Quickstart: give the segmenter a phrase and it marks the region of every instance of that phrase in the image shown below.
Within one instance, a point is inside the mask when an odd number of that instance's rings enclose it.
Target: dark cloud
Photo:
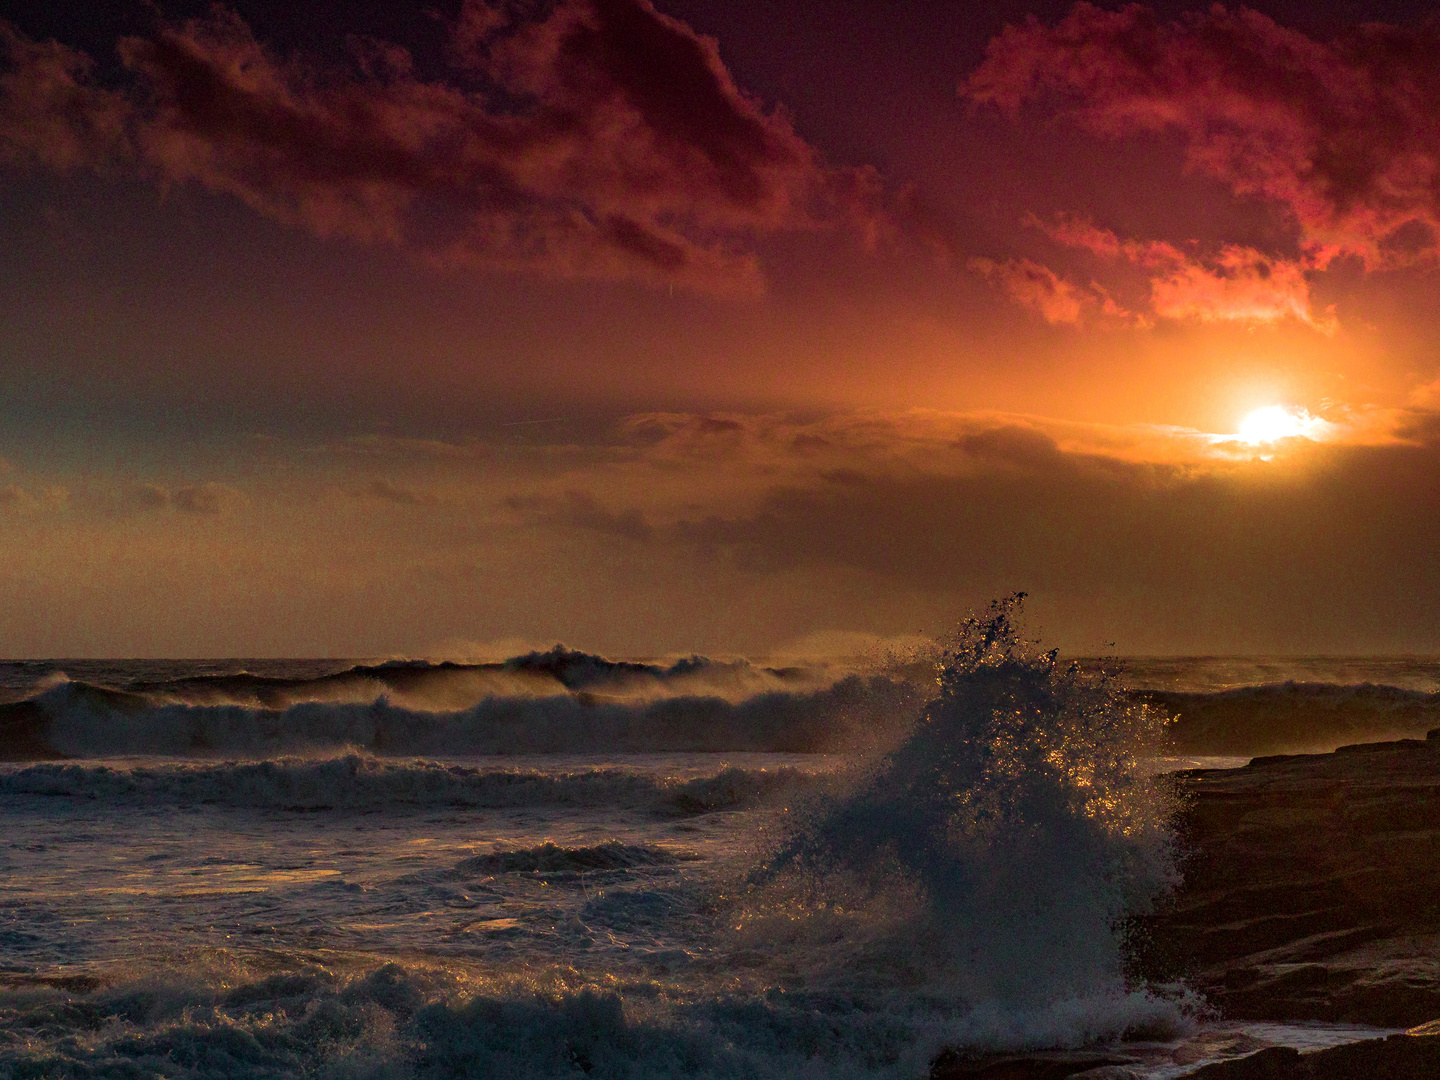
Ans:
[[[161,486],[151,483],[136,484],[124,491],[121,496],[122,505],[127,508],[143,512],[163,509],[170,505],[171,500],[169,492]]]
[[[240,500],[240,493],[227,485],[211,482],[202,484],[180,487],[170,494],[170,502],[175,509],[184,513],[207,515],[219,514]]]
[[[962,434],[957,440],[957,446],[966,454],[983,461],[1006,463],[1024,467],[1037,467],[1051,468],[1065,464],[1067,460],[1054,439],[1042,431],[1011,424]]]
[[[1369,24],[1353,27],[1330,42],[1317,41],[1246,8],[1227,10],[1219,5],[1168,22],[1139,4],[1111,12],[1083,2],[1054,27],[1035,20],[1007,28],[990,43],[986,60],[961,87],[970,101],[998,106],[1013,115],[1028,104],[1110,138],[1138,131],[1174,132],[1184,141],[1189,168],[1227,184],[1235,193],[1273,200],[1298,222],[1307,266],[1324,266],[1341,254],[1359,255],[1371,268],[1435,259],[1440,198],[1440,23],[1408,28]]]
[[[638,509],[612,510],[587,492],[569,491],[559,498],[539,496],[513,496],[504,501],[507,508],[521,513],[528,521],[542,526],[564,530],[577,529],[637,542],[648,542],[655,536],[655,531]]]
[[[963,435],[959,444],[971,468],[857,473],[774,486],[752,510],[682,522],[675,534],[681,542],[749,572],[772,575],[801,570],[859,571],[924,595],[999,595],[1022,588],[1047,599],[1062,598],[1070,609],[1127,610],[1133,648],[1208,648],[1221,639],[1232,649],[1418,648],[1433,640],[1433,613],[1440,599],[1434,540],[1440,531],[1440,423],[1418,413],[1405,427],[1413,441],[1379,446],[1319,446],[1298,441],[1280,458],[1230,463],[1136,463],[1096,454],[1063,452],[1046,434],[1014,425]]]
[[[366,39],[352,41],[355,72],[326,71],[270,52],[238,17],[219,8],[212,16],[119,42],[120,56],[136,84],[123,91],[94,85],[90,59],[62,45],[31,43],[6,26],[0,32],[9,67],[0,86],[0,143],[7,158],[61,169],[134,164],[165,182],[192,182],[234,195],[268,216],[321,233],[407,245],[437,263],[520,269],[549,275],[671,281],[711,291],[754,292],[762,286],[750,239],[774,231],[847,226],[873,232],[873,173],[829,169],[781,116],[767,113],[735,86],[712,41],[658,12],[645,0],[564,0],[538,16],[526,5],[499,7],[470,0],[453,32],[457,82],[421,82],[402,48]]]
[[[377,500],[401,506],[415,507],[437,503],[435,496],[413,490],[377,477],[353,493],[359,498]]]
[[[226,485],[213,482],[182,486],[172,491],[156,483],[141,483],[128,486],[119,493],[119,507],[124,510],[142,513],[155,512],[170,508],[185,514],[208,515],[219,514],[241,500],[240,492]]]
[[[0,485],[0,510],[12,510],[26,512],[38,510],[60,510],[65,508],[69,499],[69,491],[63,487],[51,487],[43,489],[23,487],[17,483]]]
[[[54,169],[103,168],[126,161],[131,157],[130,129],[134,107],[121,95],[89,84],[94,62],[88,57],[57,42],[37,43],[24,38],[7,23],[0,19],[0,54],[8,63],[8,69],[0,74],[0,163],[37,164]]]

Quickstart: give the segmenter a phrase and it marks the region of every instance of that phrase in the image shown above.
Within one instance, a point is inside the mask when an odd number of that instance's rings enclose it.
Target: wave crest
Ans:
[[[702,668],[713,678],[708,664],[683,662],[668,670],[665,695],[613,693],[601,694],[592,689],[572,691],[540,671],[556,664],[580,685],[594,687],[593,671],[626,666],[543,653],[532,667],[483,672],[483,679],[522,679],[522,692],[497,686],[474,705],[448,711],[410,707],[382,692],[365,702],[307,701],[277,709],[253,704],[209,704],[168,700],[174,690],[118,690],[65,681],[22,701],[0,705],[0,759],[87,758],[150,754],[185,757],[224,754],[256,758],[347,747],[400,756],[450,756],[543,753],[708,752],[713,751],[835,752],[850,749],[911,716],[922,698],[911,680],[900,674],[850,674],[827,683],[741,693],[736,682],[734,697],[685,692],[691,674]],[[577,662],[586,674],[577,677],[571,670]]]

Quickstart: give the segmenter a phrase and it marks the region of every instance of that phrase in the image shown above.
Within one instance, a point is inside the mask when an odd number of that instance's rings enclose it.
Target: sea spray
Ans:
[[[792,815],[792,824],[751,879],[752,890],[737,926],[748,938],[784,939],[813,980],[839,985],[867,982],[922,992],[972,1010],[1030,1010],[1099,997],[1112,1002],[1125,995],[1123,925],[1177,883],[1170,789],[1140,766],[1163,735],[1163,716],[1125,696],[1110,675],[1063,664],[1022,637],[1018,624],[1023,593],[965,621],[939,651],[936,692],[907,738],[882,758],[844,794],[826,796]]]

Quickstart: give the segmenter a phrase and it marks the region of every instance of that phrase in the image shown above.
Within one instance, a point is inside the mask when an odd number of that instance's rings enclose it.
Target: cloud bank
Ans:
[[[1129,648],[1169,650],[1432,648],[1435,640],[1429,613],[1440,596],[1428,538],[1440,531],[1440,428],[1432,411],[1407,412],[1386,442],[1324,444],[1297,437],[1264,452],[1163,430],[1122,432],[998,417],[835,418],[824,425],[766,426],[751,446],[752,461],[770,461],[772,480],[747,504],[686,516],[635,541],[677,543],[706,560],[779,583],[809,574],[861,575],[874,581],[877,595],[953,596],[972,602],[1020,588],[1034,592],[1061,620],[1066,633],[1114,626]],[[820,426],[830,447],[818,458],[783,452]]]
[[[442,82],[417,79],[408,52],[386,43],[356,42],[354,70],[330,71],[268,50],[238,16],[225,10],[117,43],[130,83],[113,88],[96,83],[92,58],[56,42],[34,43],[0,22],[0,48],[9,68],[0,77],[0,158],[14,164],[141,173],[163,183],[194,183],[235,196],[263,215],[325,235],[401,245],[440,265],[472,265],[568,278],[630,279],[724,293],[755,293],[764,286],[753,240],[775,232],[841,228],[868,234],[878,227],[873,172],[830,168],[781,115],[769,113],[737,87],[714,43],[641,0],[566,0],[537,15],[531,7],[468,0],[449,40],[454,79]]]
[[[30,476],[22,494],[0,487],[0,635],[37,655],[138,649],[164,656],[183,645],[220,654],[257,641],[276,654],[375,655],[423,650],[442,638],[473,640],[515,635],[639,655],[678,649],[757,653],[823,628],[887,635],[934,631],[966,609],[1023,588],[1048,636],[1072,651],[1116,641],[1121,652],[1435,650],[1440,586],[1431,539],[1440,533],[1440,412],[1418,406],[1396,412],[1385,432],[1357,442],[1338,420],[1323,442],[1297,437],[1261,448],[1191,430],[1049,421],[1016,415],[865,411],[821,415],[651,413],[631,416],[585,439],[528,444],[497,455],[446,454],[396,438],[358,456],[344,446],[272,446],[243,462],[244,497],[213,483],[170,487],[136,476]],[[41,512],[30,493],[64,483],[71,497]]]

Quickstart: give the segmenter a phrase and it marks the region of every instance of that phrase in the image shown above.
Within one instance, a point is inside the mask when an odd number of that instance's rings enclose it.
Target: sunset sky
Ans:
[[[1034,630],[1080,653],[1440,652],[1440,30],[1430,2],[1284,2],[1245,7],[825,0],[624,0],[69,4],[0,0],[0,654],[7,656],[493,656],[556,641],[615,654],[828,652],[942,628],[989,598],[1026,589]]]

